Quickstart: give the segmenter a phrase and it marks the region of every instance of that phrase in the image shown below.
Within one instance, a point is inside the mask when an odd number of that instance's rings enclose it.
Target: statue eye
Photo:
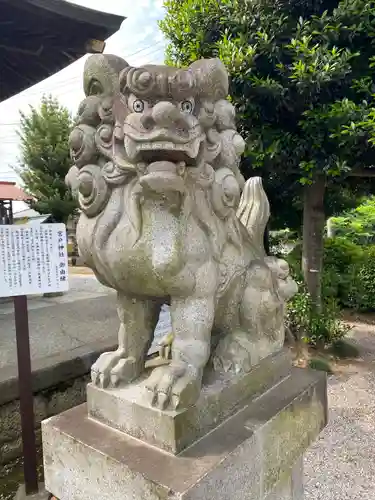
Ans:
[[[139,99],[135,99],[132,106],[133,107],[133,111],[137,113],[140,113],[144,111],[145,106],[143,101]]]
[[[140,99],[140,98],[133,94],[130,94],[127,100],[127,106],[129,111],[132,112],[138,113],[142,113],[146,110],[149,109],[150,105],[148,101]]]
[[[193,112],[194,106],[194,102],[190,100],[186,100],[180,103],[180,107],[181,111],[185,113],[190,114]]]

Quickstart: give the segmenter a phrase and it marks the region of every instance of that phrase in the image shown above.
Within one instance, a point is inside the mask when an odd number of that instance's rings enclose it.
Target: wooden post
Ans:
[[[38,492],[37,455],[35,435],[33,394],[32,385],[32,375],[30,353],[29,328],[27,302],[27,296],[23,295],[14,297],[14,302],[16,334],[18,369],[18,375],[21,421],[24,464],[24,477],[26,496]]]
[[[324,197],[326,186],[326,181],[324,176],[317,176],[311,185],[305,186],[304,194],[303,233],[303,241],[302,268],[306,285],[310,294],[314,308],[319,311],[321,307],[321,279],[323,260],[323,234],[325,221],[324,206]]]

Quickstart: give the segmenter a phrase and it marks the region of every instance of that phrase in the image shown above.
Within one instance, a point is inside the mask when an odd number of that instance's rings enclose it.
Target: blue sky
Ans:
[[[74,3],[102,11],[110,12],[121,15],[127,18],[123,23],[119,31],[112,36],[107,42],[105,52],[115,54],[124,58],[131,64],[140,65],[147,63],[162,63],[164,59],[164,52],[165,42],[157,24],[158,20],[162,19],[164,14],[163,0],[104,0],[74,0]],[[0,180],[11,181],[18,181],[18,177],[11,168],[16,165],[19,154],[17,132],[19,121],[19,110],[26,111],[30,105],[37,106],[43,94],[51,94],[56,97],[73,112],[77,109],[79,102],[84,96],[82,90],[82,72],[85,57],[65,69],[34,86],[0,104]]]

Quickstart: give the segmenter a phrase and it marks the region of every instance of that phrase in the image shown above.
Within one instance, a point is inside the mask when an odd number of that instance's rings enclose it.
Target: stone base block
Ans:
[[[293,368],[291,375],[257,398],[243,403],[242,408],[184,451],[175,455],[156,448],[88,417],[86,404],[44,421],[42,425],[45,479],[46,489],[61,500],[239,500],[302,500],[301,456],[327,423],[326,374]]]
[[[204,383],[200,398],[194,406],[180,411],[161,411],[150,406],[149,400],[146,396],[143,380],[118,389],[102,389],[89,383],[87,390],[87,401],[89,416],[98,421],[128,434],[154,446],[176,454],[192,444],[241,408],[244,402],[261,394],[290,375],[292,364],[289,352],[285,350],[264,359],[248,373],[236,375],[227,373],[219,374],[214,372],[208,373]]]

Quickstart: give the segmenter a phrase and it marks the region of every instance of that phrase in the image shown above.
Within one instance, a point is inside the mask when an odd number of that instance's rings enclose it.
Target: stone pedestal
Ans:
[[[115,390],[104,390],[88,386],[88,405],[82,405],[43,422],[42,427],[46,489],[61,500],[237,500],[303,500],[302,469],[303,453],[327,422],[326,378],[324,373],[290,368],[290,361],[284,352],[264,360],[250,374],[206,379],[200,400],[194,407],[178,412],[162,411],[148,407],[142,396],[142,383]]]

